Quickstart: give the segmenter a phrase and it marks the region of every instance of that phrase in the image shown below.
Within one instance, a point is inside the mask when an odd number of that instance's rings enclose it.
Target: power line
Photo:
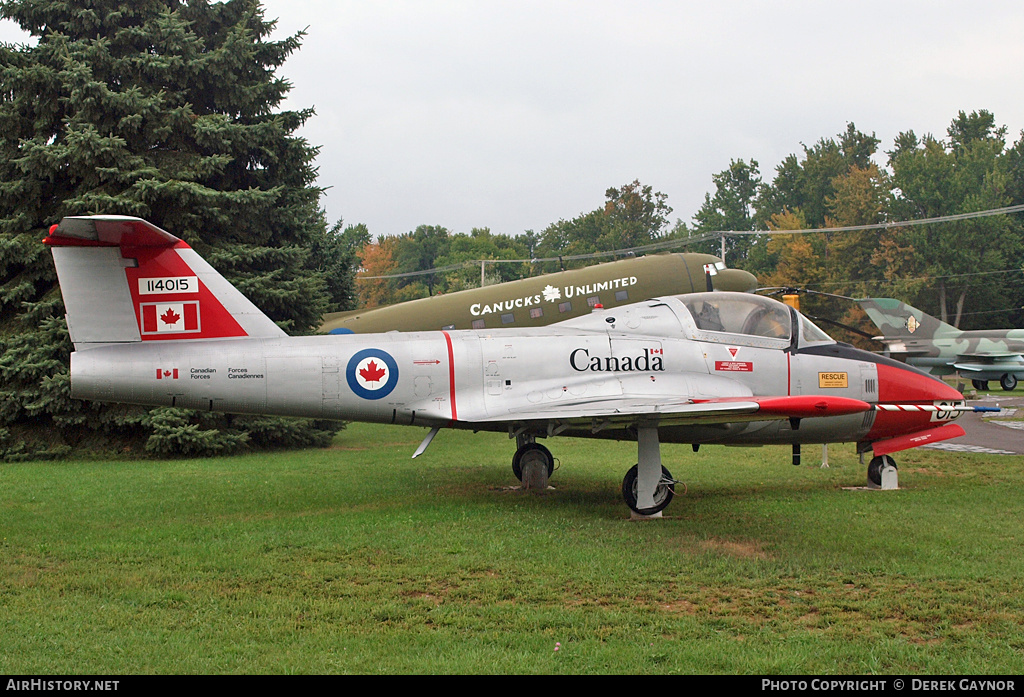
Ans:
[[[561,255],[552,257],[520,259],[492,259],[468,260],[462,263],[413,272],[372,276],[357,276],[357,280],[368,280],[406,277],[440,273],[478,265],[482,263],[530,263],[575,261],[612,256],[633,256],[639,253],[686,246],[710,240],[718,239],[723,233],[715,232],[692,237],[672,239],[646,245],[610,251],[570,255]]]
[[[1022,273],[1024,269],[1015,268],[1010,269],[974,272],[966,272],[958,274],[952,274],[932,276],[922,276],[910,278],[901,278],[897,280],[881,279],[861,279],[842,281],[826,281],[818,283],[803,284],[807,286],[818,286],[822,287],[837,286],[872,285],[883,286],[909,282],[960,278],[976,276],[984,276],[1001,274]]]
[[[897,228],[949,222],[1016,213],[1024,211],[1024,204],[995,209],[904,221],[896,221],[862,225],[807,229],[787,230],[753,231],[724,231],[716,233],[708,233],[714,236],[729,235],[798,234],[840,232],[861,231],[875,229]]]
[[[732,236],[749,236],[845,232],[895,228],[950,222],[1024,212],[1024,204],[995,209],[904,221],[894,221],[862,225],[792,230],[774,230],[740,231],[731,230],[715,231],[661,241],[656,243],[611,251],[528,259],[480,259],[424,270],[394,274],[370,276],[357,275],[356,280],[371,280],[409,277],[448,272],[482,264],[559,262],[583,260],[612,256],[628,256],[640,253],[676,248]]]
[[[1006,308],[994,310],[977,311],[969,312],[961,312],[960,317],[988,314],[992,314],[1014,312],[1024,310],[1024,307],[1009,307],[1011,308]]]

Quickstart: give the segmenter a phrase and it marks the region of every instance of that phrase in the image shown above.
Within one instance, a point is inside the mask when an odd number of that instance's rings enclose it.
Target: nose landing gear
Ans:
[[[880,489],[898,489],[898,476],[896,464],[893,458],[887,455],[873,457],[868,466],[867,476],[870,487]]]

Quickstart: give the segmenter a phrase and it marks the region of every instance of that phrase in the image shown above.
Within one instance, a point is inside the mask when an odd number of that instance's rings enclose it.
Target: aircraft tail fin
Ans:
[[[66,217],[52,227],[43,242],[51,248],[66,309],[69,332],[77,350],[100,344],[221,338],[269,338],[286,336],[285,332],[179,238],[137,217],[107,215],[101,216]]]
[[[961,330],[898,300],[890,298],[868,298],[857,301],[884,336],[890,338],[925,338],[960,334]]]

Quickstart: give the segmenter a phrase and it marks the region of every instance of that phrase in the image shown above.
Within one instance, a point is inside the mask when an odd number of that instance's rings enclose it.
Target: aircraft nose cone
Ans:
[[[715,291],[753,292],[757,287],[757,280],[753,274],[739,269],[726,268],[718,271],[716,275],[712,277],[712,283]]]
[[[940,380],[909,367],[878,363],[879,401],[874,422],[865,439],[870,442],[901,438],[907,435],[935,429],[958,416],[959,412],[939,412],[920,409],[916,407],[930,407],[960,403],[964,400],[959,392]],[[912,447],[918,443],[913,443],[902,447]],[[876,454],[883,452],[876,449]]]
[[[879,392],[879,403],[924,403],[958,401],[964,400],[961,393],[939,379],[910,368],[878,364]]]

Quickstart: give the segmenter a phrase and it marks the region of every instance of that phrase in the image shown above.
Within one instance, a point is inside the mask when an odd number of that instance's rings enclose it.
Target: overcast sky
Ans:
[[[602,206],[605,189],[638,180],[667,195],[673,218],[689,222],[713,186],[711,177],[735,159],[756,160],[766,181],[785,156],[845,130],[848,121],[881,140],[881,150],[890,149],[897,133],[908,130],[942,136],[958,111],[991,110],[1015,142],[1024,124],[1024,1],[861,0],[857,2],[720,0],[701,2],[642,0],[264,0],[267,18],[277,18],[280,35],[308,28],[305,41],[280,72],[294,84],[287,107],[315,107],[316,115],[300,133],[320,149],[318,185],[329,188],[322,201],[331,222],[365,223],[374,235],[402,234],[421,224],[442,225],[457,233],[484,226],[497,233],[520,234]],[[18,34],[5,22],[0,37],[9,40]]]

